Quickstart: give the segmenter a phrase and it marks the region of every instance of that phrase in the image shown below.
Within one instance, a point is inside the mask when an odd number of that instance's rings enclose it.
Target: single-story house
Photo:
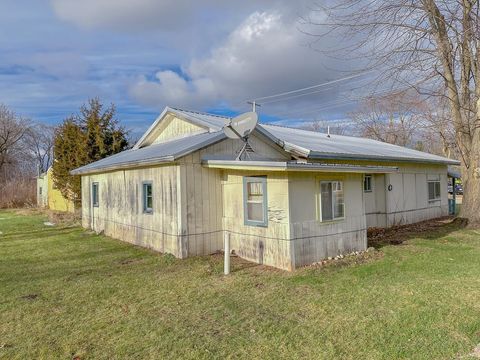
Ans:
[[[41,174],[37,178],[37,206],[43,208],[47,208],[56,211],[71,212],[73,213],[75,209],[73,201],[68,199],[63,196],[59,189],[57,189],[54,183],[53,178],[53,168],[49,167],[47,171]]]
[[[251,160],[235,160],[237,152],[243,145],[242,141],[227,138],[222,129],[231,120],[227,117],[167,107],[133,148],[77,169],[71,172],[82,177],[82,216],[83,226],[116,238],[183,258],[222,251],[224,235],[230,236],[231,249],[238,255],[251,261],[289,270],[344,253],[365,250],[367,246],[367,228],[411,223],[448,214],[447,183],[447,166],[458,161],[369,139],[328,134],[259,123],[250,136],[250,144],[254,151]]]

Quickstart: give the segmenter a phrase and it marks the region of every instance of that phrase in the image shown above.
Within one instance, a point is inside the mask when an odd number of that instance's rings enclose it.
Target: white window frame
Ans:
[[[337,221],[345,219],[346,206],[345,205],[345,197],[344,180],[320,180],[318,183],[318,196],[317,194],[318,199],[317,204],[319,216],[319,221],[323,223],[329,223],[327,222]],[[322,202],[321,185],[324,183],[332,183],[332,200],[331,204],[332,210],[332,219],[323,219],[322,208]],[[335,217],[335,202],[333,198],[333,183],[341,184],[341,190],[343,194],[343,215],[340,217]]]
[[[373,176],[370,174],[366,174],[364,175],[363,186],[363,191],[366,193],[372,192],[373,190],[373,182],[372,184]],[[369,184],[369,188],[366,188],[367,180],[368,179],[369,179],[368,184]]]
[[[268,225],[268,219],[267,182],[267,176],[253,176],[247,177],[243,177],[243,196],[244,218],[244,225],[254,226],[267,227]],[[248,218],[248,203],[253,201],[248,200],[248,183],[262,183],[262,203],[263,217],[263,221],[252,220]]]

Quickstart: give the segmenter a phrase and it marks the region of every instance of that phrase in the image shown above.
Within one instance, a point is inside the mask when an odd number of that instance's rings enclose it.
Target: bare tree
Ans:
[[[397,92],[379,96],[371,96],[364,99],[360,105],[359,109],[349,114],[355,124],[357,132],[361,136],[397,145],[404,146],[413,147],[416,141],[415,136],[419,129],[424,127],[422,113],[425,107],[421,101],[417,98],[406,92]]]
[[[43,172],[47,171],[53,160],[54,132],[54,128],[55,127],[43,124],[37,123],[31,126],[26,130],[24,138],[24,144],[35,160],[38,171]]]
[[[0,103],[0,175],[5,175],[6,171],[6,166],[14,164],[20,161],[20,153],[23,153],[22,141],[28,128],[27,120],[18,117],[14,112],[10,110],[4,105]]]
[[[302,126],[301,128],[306,130],[318,132],[334,134],[339,135],[344,135],[348,132],[347,131],[346,127],[339,124],[337,124],[330,122],[322,120],[314,120],[312,121],[307,123]]]
[[[419,93],[434,96],[445,96],[448,105],[456,143],[462,164],[462,180],[464,187],[464,200],[461,210],[463,216],[476,223],[480,222],[480,38],[480,3],[474,0],[386,0],[380,1],[358,0],[332,0],[318,5],[317,11],[321,12],[321,16],[316,16],[320,21],[307,19],[308,24],[318,26],[320,33],[314,34],[315,30],[307,30],[310,34],[320,36],[333,33],[343,37],[349,48],[336,49],[351,56],[360,58],[368,64],[363,68],[375,69],[381,73],[381,78],[385,81],[415,88]]]

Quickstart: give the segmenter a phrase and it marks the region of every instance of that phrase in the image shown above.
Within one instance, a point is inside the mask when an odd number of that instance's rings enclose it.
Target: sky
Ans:
[[[141,133],[151,124],[166,105],[187,109],[232,115],[250,110],[247,100],[262,98],[259,113],[262,121],[295,126],[314,120],[343,121],[356,104],[365,82],[369,80],[369,74],[314,88],[305,92],[289,92],[296,89],[313,86],[352,76],[359,67],[355,61],[328,55],[326,50],[348,43],[348,39],[310,36],[304,33],[313,29],[304,23],[306,18],[318,20],[323,16],[321,12],[312,10],[312,1],[266,0],[223,1],[217,0],[191,1],[187,0],[3,0],[0,15],[0,101],[21,115],[45,123],[56,124],[79,109],[89,98],[98,97],[106,104],[115,103],[119,121],[134,133]],[[268,96],[285,92],[290,94],[272,98]]]

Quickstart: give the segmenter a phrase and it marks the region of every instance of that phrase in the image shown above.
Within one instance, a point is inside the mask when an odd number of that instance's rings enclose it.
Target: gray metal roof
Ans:
[[[181,157],[226,138],[222,129],[228,122],[230,118],[216,115],[167,107],[132,149],[98,161],[74,170],[70,173],[77,174],[106,171],[134,166],[142,166],[173,161]],[[256,130],[280,146],[287,152],[294,154],[299,154],[309,159],[363,160],[382,161],[404,161],[422,163],[432,163],[458,165],[458,161],[374,140],[355,137],[335,135],[328,136],[321,133],[298,129],[264,124],[259,124]],[[179,117],[205,128],[205,133],[197,134],[186,137],[144,147],[141,147],[143,141],[148,135],[163,118],[168,111]]]
[[[222,131],[213,133],[203,133],[188,137],[148,146],[138,149],[130,149],[76,169],[70,172],[75,175],[106,171],[135,166],[143,166],[175,161],[179,158],[206,146],[213,144],[226,138]]]
[[[284,148],[296,148],[299,152],[303,152],[307,158],[316,159],[345,159],[388,161],[406,161],[436,163],[449,164],[460,164],[455,160],[407,148],[386,143],[370,139],[355,137],[336,135],[329,135],[311,131],[271,125],[262,124],[261,127],[271,134],[277,139],[284,143]]]

